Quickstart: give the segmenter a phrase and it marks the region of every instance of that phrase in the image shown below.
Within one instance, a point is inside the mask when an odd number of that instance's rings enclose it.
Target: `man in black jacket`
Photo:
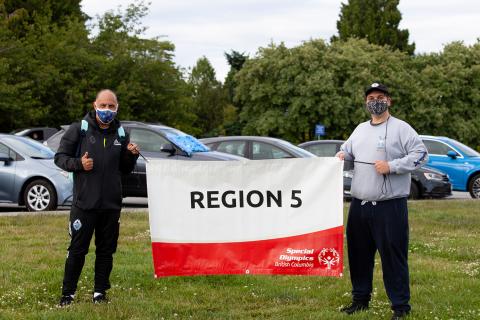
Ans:
[[[60,306],[72,304],[79,279],[94,231],[95,233],[96,257],[93,303],[106,302],[106,292],[110,287],[109,277],[113,266],[113,254],[116,250],[119,231],[120,214],[122,203],[122,194],[121,175],[129,173],[133,170],[139,153],[137,145],[129,142],[129,137],[123,130],[120,123],[115,117],[118,110],[117,96],[110,90],[103,90],[98,93],[96,100],[93,104],[94,110],[90,111],[81,121],[72,124],[62,138],[59,148],[55,156],[56,165],[69,172],[73,172],[74,183],[73,200],[70,216],[69,228],[71,239],[65,266],[62,294]]]

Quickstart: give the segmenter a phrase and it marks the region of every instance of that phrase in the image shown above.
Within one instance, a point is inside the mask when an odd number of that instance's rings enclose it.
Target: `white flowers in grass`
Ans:
[[[469,276],[473,277],[477,277],[480,273],[480,263],[479,261],[475,261],[475,262],[466,263],[464,266],[465,273]]]

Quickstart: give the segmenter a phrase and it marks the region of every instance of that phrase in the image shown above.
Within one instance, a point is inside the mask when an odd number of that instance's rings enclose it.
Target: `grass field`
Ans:
[[[113,287],[109,292],[111,303],[102,305],[94,305],[90,302],[93,283],[94,246],[92,245],[79,285],[75,305],[60,310],[56,305],[59,298],[68,238],[67,229],[67,215],[40,215],[13,217],[0,217],[0,319],[263,319],[390,319],[391,313],[383,285],[379,258],[377,259],[374,283],[374,295],[370,310],[354,316],[345,316],[337,310],[350,301],[350,285],[347,261],[344,278],[333,278],[290,276],[221,276],[177,277],[154,279],[147,213],[127,213],[122,216],[121,234],[111,279]],[[413,311],[409,319],[480,319],[480,201],[468,200],[451,200],[447,201],[415,201],[410,203],[410,262],[412,302]]]

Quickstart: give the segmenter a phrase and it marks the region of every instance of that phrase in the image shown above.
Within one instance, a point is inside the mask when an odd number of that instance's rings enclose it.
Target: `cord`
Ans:
[[[140,156],[147,162],[149,162],[149,160],[139,151],[138,150],[137,148],[137,150]]]
[[[383,174],[383,180],[381,188],[381,192],[384,196],[388,193],[387,180],[391,190],[393,190],[390,179],[390,176],[386,174]],[[384,137],[386,162],[387,160],[388,162],[387,142],[388,130],[388,122],[390,118],[390,116],[389,116],[386,121],[385,135]],[[358,163],[370,165],[375,165],[375,163],[355,160],[343,160],[345,161],[354,163]]]
[[[382,185],[381,192],[384,195],[386,195],[388,191],[387,186],[387,179],[390,186],[390,188],[393,192],[392,184],[391,186],[390,176],[385,174],[383,176],[384,180]],[[386,121],[385,136],[384,140],[385,146],[385,153],[386,161],[388,161],[387,143],[388,125],[388,124],[390,117],[389,115]]]

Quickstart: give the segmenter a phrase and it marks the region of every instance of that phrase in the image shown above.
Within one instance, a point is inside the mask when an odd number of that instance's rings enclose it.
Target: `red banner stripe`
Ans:
[[[155,277],[167,276],[182,276],[220,274],[294,274],[328,276],[342,276],[343,270],[343,226],[301,235],[282,238],[255,241],[220,243],[175,243],[153,242],[152,246]]]

